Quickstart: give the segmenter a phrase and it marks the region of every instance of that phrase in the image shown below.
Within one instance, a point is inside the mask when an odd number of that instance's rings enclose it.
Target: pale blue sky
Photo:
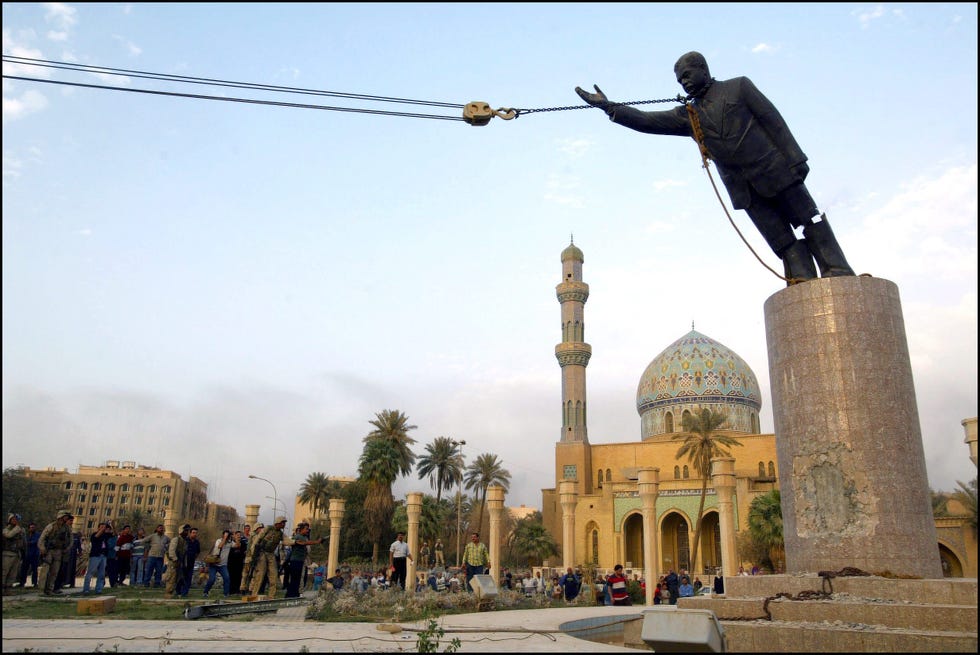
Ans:
[[[762,305],[782,284],[759,264],[730,227],[689,139],[643,135],[612,124],[597,110],[542,112],[474,128],[461,122],[270,107],[3,80],[3,465],[76,467],[118,458],[171,469],[209,481],[212,499],[237,506],[264,501],[269,486],[246,475],[268,477],[287,498],[311,471],[353,476],[368,421],[381,409],[401,409],[416,424],[417,452],[436,435],[467,440],[464,455],[496,452],[515,478],[507,503],[540,506],[540,489],[553,485],[553,447],[560,434],[559,306],[554,293],[570,232],[585,253],[586,337],[595,352],[588,369],[589,437],[596,444],[639,439],[635,386],[649,361],[692,327],[737,351],[755,371],[764,390],[763,430],[772,430]],[[3,54],[114,68],[462,104],[479,99],[496,107],[547,108],[581,104],[573,87],[597,84],[615,101],[669,98],[680,92],[671,67],[683,52],[701,50],[718,79],[747,75],[776,104],[810,159],[809,187],[833,225],[854,268],[900,285],[931,485],[947,490],[974,476],[959,421],[977,414],[977,10],[975,4],[3,4]],[[3,74],[168,91],[459,116],[459,110],[244,91],[5,64]],[[735,221],[769,266],[779,267],[743,212]],[[428,490],[428,484],[402,479],[395,491]]]

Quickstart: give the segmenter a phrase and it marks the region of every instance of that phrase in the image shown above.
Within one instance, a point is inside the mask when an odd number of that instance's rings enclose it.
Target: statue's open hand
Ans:
[[[587,104],[604,109],[608,107],[609,102],[606,96],[597,85],[594,85],[596,93],[590,93],[579,87],[574,88],[576,92]]]

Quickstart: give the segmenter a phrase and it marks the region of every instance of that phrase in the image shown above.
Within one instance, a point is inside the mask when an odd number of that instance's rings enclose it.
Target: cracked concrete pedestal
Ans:
[[[781,494],[787,573],[799,573],[855,567],[869,572],[942,579],[936,532],[932,516],[921,433],[902,311],[897,285],[887,280],[863,276],[816,279],[786,288],[767,299],[764,309]]]

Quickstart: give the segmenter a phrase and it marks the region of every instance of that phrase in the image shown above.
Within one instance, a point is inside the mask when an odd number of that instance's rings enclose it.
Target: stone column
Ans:
[[[735,458],[725,457],[711,459],[711,474],[712,484],[717,495],[723,576],[734,576],[737,572],[737,553],[735,535],[735,521],[733,497],[736,484],[734,469]]]
[[[419,545],[419,525],[420,521],[423,495],[420,491],[407,494],[406,506],[408,521],[408,528],[407,541],[411,557],[406,564],[406,592],[414,593],[415,589],[418,551]]]
[[[332,497],[329,501],[329,508],[328,512],[329,518],[330,532],[328,554],[327,576],[332,577],[339,566],[339,557],[340,531],[345,509],[345,500]]]
[[[965,432],[965,441],[968,445],[972,462],[977,466],[978,458],[978,432],[977,430],[978,420],[977,416],[972,418],[964,419],[961,423]]]
[[[574,547],[575,533],[575,513],[577,502],[577,483],[573,480],[564,480],[559,483],[559,498],[562,509],[562,532],[563,568],[575,567],[575,551]]]
[[[245,523],[249,525],[254,531],[255,525],[258,521],[258,517],[260,509],[260,505],[254,504],[249,504],[245,506]]]
[[[177,513],[173,508],[165,510],[164,520],[165,534],[169,535],[172,537],[178,535],[179,528],[176,523],[177,521]]]
[[[489,511],[490,544],[489,553],[491,568],[490,572],[498,589],[500,585],[501,561],[501,527],[503,516],[505,491],[503,487],[497,486],[490,486],[487,490],[487,504]]]
[[[656,583],[656,575],[658,568],[658,542],[656,512],[656,502],[659,492],[659,468],[643,468],[638,471],[638,491],[642,502],[644,569],[646,604],[652,607],[654,603],[654,598]]]
[[[926,578],[942,578],[936,530],[932,514],[919,418],[898,287],[891,281],[864,276],[815,279],[783,289],[766,300],[764,311],[782,504],[787,574],[856,567],[873,574],[882,572]]]

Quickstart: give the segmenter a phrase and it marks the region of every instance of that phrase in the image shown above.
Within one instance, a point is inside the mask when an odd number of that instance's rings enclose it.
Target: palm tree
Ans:
[[[384,527],[389,525],[394,507],[394,500],[390,486],[399,476],[402,459],[396,446],[390,440],[374,439],[366,442],[359,461],[359,478],[368,485],[363,508],[367,534],[373,543],[372,560],[376,565],[380,540],[385,533]]]
[[[311,519],[315,521],[318,517],[319,511],[326,505],[329,498],[331,487],[331,482],[328,476],[321,472],[315,472],[308,475],[306,479],[299,489],[301,502],[310,505],[312,514]]]
[[[409,447],[415,443],[414,439],[408,436],[408,432],[418,427],[414,425],[408,425],[408,417],[398,410],[384,410],[376,414],[376,418],[368,422],[375,427],[363,440],[366,443],[373,440],[382,440],[390,443],[393,447],[398,456],[399,475],[409,475],[415,462],[416,456]]]
[[[536,563],[541,563],[544,559],[559,553],[559,549],[556,541],[544,526],[540,513],[535,513],[519,520],[508,539],[508,545],[514,557],[530,566]],[[495,562],[493,566],[499,566]]]
[[[436,490],[436,500],[440,502],[442,490],[450,491],[460,480],[463,470],[462,459],[452,438],[441,436],[435,439],[425,447],[426,453],[419,458],[416,469],[420,480],[428,477],[432,488]]]
[[[474,490],[476,497],[480,503],[479,518],[477,524],[477,530],[482,529],[482,523],[488,486],[498,485],[508,491],[511,474],[502,467],[502,463],[495,454],[483,453],[472,462],[466,470],[464,481],[465,487],[469,490]]]
[[[936,518],[945,517],[949,515],[948,505],[949,497],[943,492],[930,489],[929,491],[933,516]]]
[[[692,554],[690,563],[692,570],[696,565],[702,525],[702,515],[705,502],[707,485],[710,473],[710,463],[712,458],[730,455],[729,447],[742,445],[736,438],[725,435],[715,434],[728,420],[727,414],[703,407],[699,413],[693,412],[684,414],[682,420],[683,433],[675,436],[674,440],[683,440],[683,444],[676,453],[676,458],[680,459],[686,455],[702,479],[699,509],[696,519],[696,527]]]
[[[959,503],[966,509],[969,524],[976,535],[977,529],[977,478],[975,478],[968,483],[957,481],[959,488],[953,492],[951,498]]]
[[[763,546],[775,568],[779,568],[777,560],[781,562],[784,545],[780,492],[777,488],[765,494],[757,497],[751,502],[747,516],[748,530],[753,541]]]

